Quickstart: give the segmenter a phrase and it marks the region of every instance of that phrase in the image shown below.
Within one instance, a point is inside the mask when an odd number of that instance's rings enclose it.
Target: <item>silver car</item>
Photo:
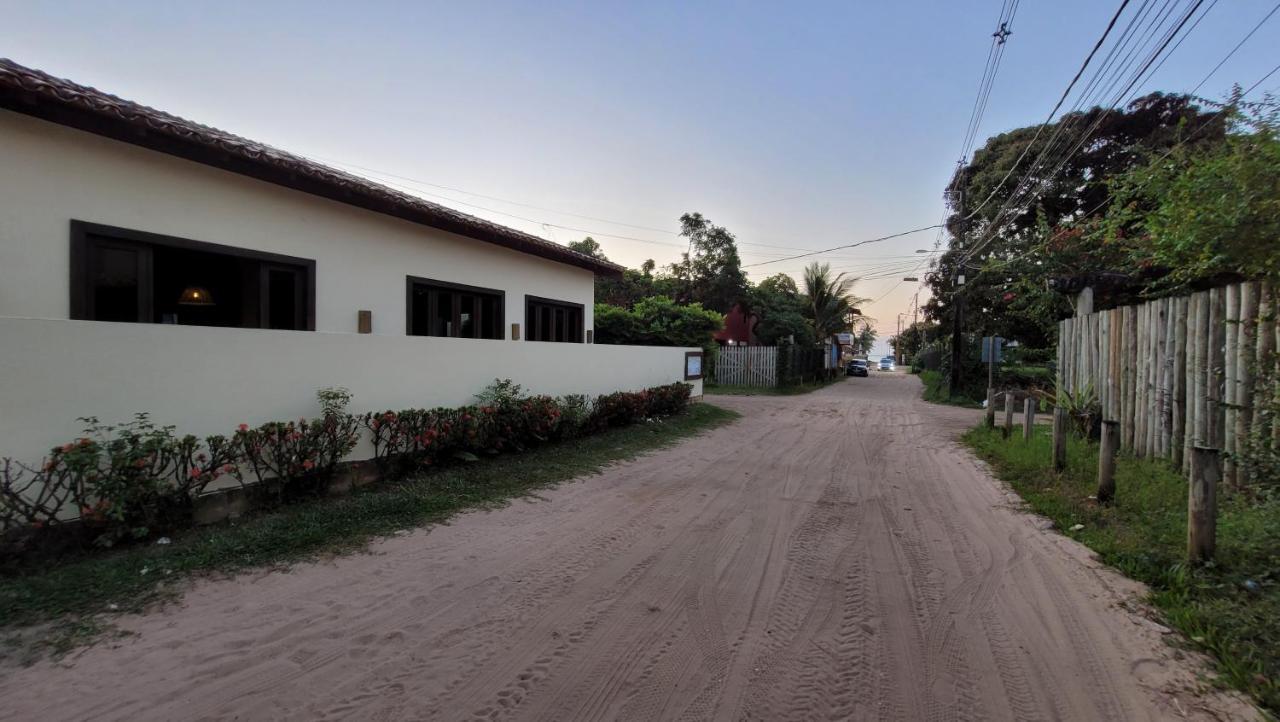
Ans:
[[[881,357],[879,364],[879,371],[895,371],[895,359],[891,356]]]

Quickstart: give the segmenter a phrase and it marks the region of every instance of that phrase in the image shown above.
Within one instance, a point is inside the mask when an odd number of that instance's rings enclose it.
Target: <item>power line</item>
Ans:
[[[1141,67],[1104,111],[1099,116],[1081,135],[1072,148],[1063,156],[1054,169],[1040,185],[1047,185],[1066,165],[1079,150],[1107,116],[1145,77],[1149,79],[1153,66],[1206,0],[1197,0],[1175,25],[1164,33],[1157,48],[1148,55]],[[989,225],[983,239],[961,257],[962,264],[992,241],[1006,221],[1005,215],[1028,201],[1033,193],[1030,182],[1038,168],[1053,150],[1054,142],[1066,124],[1062,123],[1059,128],[1018,185],[1002,205]],[[1166,14],[1151,25],[1152,30],[1164,23]],[[1114,87],[1119,80],[1118,75],[1109,87]]]
[[[1260,20],[1240,42],[1206,75],[1189,95],[1203,86],[1230,57],[1234,55],[1247,40],[1280,9],[1280,3],[1275,8]],[[1210,125],[1218,119],[1218,114],[1205,119],[1194,131],[1172,145],[1150,163],[1158,164],[1171,155],[1179,148],[1195,139]],[[1079,222],[1092,217],[1105,206],[1115,200],[1114,194],[1109,193],[1103,200],[1072,221]],[[1239,99],[1245,98],[1268,78],[1280,70],[1279,64],[1240,94]],[[1007,266],[1015,260],[1011,258],[993,266],[973,267],[981,272]],[[1034,252],[1043,249],[1067,229],[1063,229],[1045,240]],[[1144,188],[1149,179],[1139,185],[1138,189]],[[961,260],[961,264],[967,264],[969,257]],[[1130,149],[1140,147],[1135,143]]]
[[[940,223],[871,239],[864,240],[827,249],[800,254],[778,259],[756,263],[743,265],[742,268],[754,267],[828,253],[838,250],[848,249],[901,237],[924,231],[942,227]]]
[[[531,218],[424,191],[413,187],[417,185],[446,190],[517,206],[572,217],[642,230],[647,230],[678,237],[682,233],[668,229],[636,224],[545,207],[431,182],[382,170],[318,156],[307,156],[317,161],[344,166],[373,176],[380,182],[391,184],[385,178],[396,179],[412,185],[398,185],[413,192],[447,202],[454,203],[540,225],[597,236],[684,248],[686,244],[653,240],[595,230],[577,228]],[[809,249],[746,241],[736,241],[737,245],[780,249],[789,251]]]
[[[1280,9],[1280,3],[1277,3],[1232,49],[1214,67],[1188,94],[1195,95],[1199,90],[1225,63],[1229,61],[1240,48]],[[1265,81],[1269,74],[1258,82]]]
[[[1094,46],[1043,123],[1038,127],[1035,134],[1022,153],[1002,179],[998,182],[990,195],[980,203],[978,207],[965,216],[963,220],[967,220],[971,218],[984,207],[995,195],[1003,184],[1018,167],[1045,128],[1052,119],[1066,99],[1100,47],[1101,47],[1128,5],[1131,0],[1122,0],[1121,5],[1112,17],[1102,35],[1096,42]]]

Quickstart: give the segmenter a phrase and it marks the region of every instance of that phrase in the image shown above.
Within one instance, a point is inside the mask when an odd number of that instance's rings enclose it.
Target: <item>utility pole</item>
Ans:
[[[960,267],[955,272],[955,287],[953,293],[953,321],[951,345],[951,365],[948,383],[948,396],[954,396],[960,387],[960,375],[962,340],[962,329],[964,306],[963,286],[965,282],[963,259],[963,253],[960,253]],[[957,203],[960,219],[960,228],[957,240],[958,249],[963,251],[965,234],[964,217],[964,199],[962,190],[957,190],[958,199]]]

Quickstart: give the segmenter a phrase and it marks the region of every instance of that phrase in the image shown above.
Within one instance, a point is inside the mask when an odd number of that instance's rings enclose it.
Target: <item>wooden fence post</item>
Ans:
[[[986,428],[994,428],[995,424],[995,389],[988,386],[986,396],[985,422]]]
[[[1119,439],[1119,422],[1112,420],[1102,420],[1102,426],[1097,479],[1098,485],[1096,496],[1099,504],[1108,504],[1115,498],[1115,474],[1116,456]]]
[[[1065,470],[1067,462],[1067,454],[1066,456],[1068,426],[1067,411],[1063,406],[1055,406],[1053,410],[1053,469],[1058,472]]]
[[[1241,285],[1239,324],[1236,349],[1231,349],[1237,354],[1235,404],[1234,453],[1240,458],[1249,452],[1249,443],[1253,430],[1255,357],[1257,328],[1257,318],[1260,306],[1260,290],[1258,284],[1250,282]],[[1237,485],[1247,481],[1248,467],[1241,469],[1238,460],[1235,465],[1235,476],[1230,480]]]
[[[1233,284],[1224,288],[1225,307],[1224,328],[1223,388],[1221,402],[1223,408],[1222,415],[1221,448],[1224,452],[1222,481],[1233,488],[1236,484],[1236,468],[1234,457],[1236,450],[1236,423],[1238,403],[1238,373],[1237,362],[1239,357],[1236,351],[1239,341],[1241,302],[1241,285]]]
[[[1187,327],[1188,306],[1186,298],[1174,299],[1173,312],[1174,322],[1173,345],[1173,367],[1171,413],[1171,455],[1174,467],[1183,468],[1186,423]]]
[[[1003,431],[1003,435],[1006,439],[1010,437],[1013,424],[1014,410],[1013,406],[1014,400],[1014,396],[1013,392],[1006,392],[1004,395],[1004,404],[1005,418]]]
[[[1275,322],[1276,300],[1276,289],[1267,282],[1263,282],[1260,293],[1259,309],[1255,331],[1256,338],[1255,371],[1261,375],[1258,380],[1265,380],[1267,376],[1265,372],[1273,361],[1273,355],[1276,349],[1276,335],[1270,331]],[[1266,403],[1271,391],[1264,385],[1255,383],[1251,425],[1259,438],[1265,438],[1268,430],[1265,425],[1270,419],[1265,415]]]
[[[1219,453],[1218,449],[1195,445],[1192,451],[1191,474],[1188,504],[1188,559],[1193,563],[1204,562],[1213,558],[1216,544],[1216,487],[1221,475]]]
[[[1210,289],[1209,332],[1209,343],[1207,351],[1208,367],[1209,430],[1207,446],[1221,451],[1224,444],[1225,416],[1224,396],[1226,325],[1226,293],[1224,288]]]
[[[1034,426],[1037,401],[1035,397],[1029,395],[1024,401],[1024,413],[1023,436],[1026,441],[1031,440]]]

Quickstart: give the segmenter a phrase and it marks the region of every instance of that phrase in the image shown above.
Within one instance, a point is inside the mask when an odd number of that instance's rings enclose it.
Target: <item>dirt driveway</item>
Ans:
[[[746,415],[740,422],[681,445],[498,511],[467,514],[452,524],[378,542],[370,553],[279,572],[197,584],[180,607],[123,621],[138,636],[53,664],[0,672],[4,717],[27,719],[468,719],[473,718],[572,719],[1137,719],[1251,715],[1250,708],[1222,695],[1196,696],[1196,662],[1165,645],[1159,628],[1127,609],[1137,587],[1100,568],[1074,543],[1037,528],[1036,519],[1012,510],[1010,498],[951,438],[975,419],[975,413],[923,404],[915,377],[873,372],[808,396],[716,398]]]

